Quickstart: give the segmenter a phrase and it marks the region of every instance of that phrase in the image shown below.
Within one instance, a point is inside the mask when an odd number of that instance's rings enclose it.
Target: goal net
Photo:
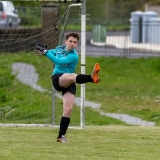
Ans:
[[[0,124],[3,125],[58,125],[62,114],[62,100],[61,93],[54,90],[52,86],[51,76],[53,68],[53,63],[44,56],[36,56],[33,51],[36,43],[41,42],[47,44],[49,50],[64,42],[66,33],[73,31],[81,32],[81,9],[80,5],[76,5],[73,7],[69,7],[70,3],[42,2],[26,2],[16,1],[13,3],[18,12],[20,20],[19,28],[0,28]],[[80,126],[80,99],[81,98],[77,98],[73,108],[71,126]],[[80,57],[76,73],[81,73],[80,63]],[[77,85],[77,92],[76,96],[80,97],[80,85]],[[81,53],[80,42],[77,48],[78,53]]]

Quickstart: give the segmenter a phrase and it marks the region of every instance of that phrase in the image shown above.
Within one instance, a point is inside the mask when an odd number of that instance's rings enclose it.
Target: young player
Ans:
[[[97,62],[94,66],[93,71],[91,75],[80,74],[76,74],[75,71],[78,61],[78,54],[75,49],[77,47],[80,36],[78,33],[72,32],[66,35],[65,45],[63,46],[57,46],[55,49],[47,50],[47,46],[43,44],[39,43],[36,44],[36,49],[33,51],[38,55],[43,55],[49,58],[55,65],[52,75],[52,83],[55,89],[62,92],[63,108],[63,112],[62,117],[60,122],[60,126],[59,133],[57,138],[57,142],[68,142],[65,137],[66,132],[68,128],[70,122],[70,118],[74,101],[76,92],[76,83],[82,84],[84,83],[91,82],[96,84],[99,83],[100,79],[98,75],[98,73],[100,70],[100,66]]]

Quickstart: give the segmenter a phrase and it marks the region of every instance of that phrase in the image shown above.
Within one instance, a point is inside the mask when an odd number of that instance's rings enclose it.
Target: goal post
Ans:
[[[81,22],[81,73],[84,74],[85,74],[85,68],[86,60],[85,62],[86,56],[86,0],[84,0],[82,4]],[[85,126],[85,84],[81,84],[81,113],[80,111],[81,115],[81,128],[84,128]]]

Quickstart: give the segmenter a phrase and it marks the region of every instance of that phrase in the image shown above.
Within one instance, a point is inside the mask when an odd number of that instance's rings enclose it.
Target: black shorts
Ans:
[[[59,77],[63,75],[64,74],[56,74],[52,76],[52,84],[57,91],[61,91],[62,92],[62,96],[67,92],[69,92],[73,94],[74,96],[76,93],[76,85],[77,84],[73,83],[68,87],[67,88],[61,87],[59,85]]]

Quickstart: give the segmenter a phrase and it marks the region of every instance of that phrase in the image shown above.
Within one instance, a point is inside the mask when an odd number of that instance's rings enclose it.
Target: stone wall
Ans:
[[[56,39],[58,43],[58,31],[55,30],[53,26],[53,23],[56,23],[56,20],[58,20],[59,12],[59,8],[58,6],[51,3],[49,4],[44,4],[46,5],[42,6],[41,13],[42,23],[42,27],[38,28],[20,28],[22,27],[15,29],[0,29],[0,52],[14,52],[27,51],[31,51],[34,49],[35,45],[37,42],[41,42],[47,44],[48,46],[48,48],[54,48],[57,44],[54,40]]]
[[[42,40],[41,34],[42,30],[41,28],[23,28],[21,29],[12,29],[0,30],[0,52],[13,52],[26,51],[33,50],[34,47],[37,40]]]

